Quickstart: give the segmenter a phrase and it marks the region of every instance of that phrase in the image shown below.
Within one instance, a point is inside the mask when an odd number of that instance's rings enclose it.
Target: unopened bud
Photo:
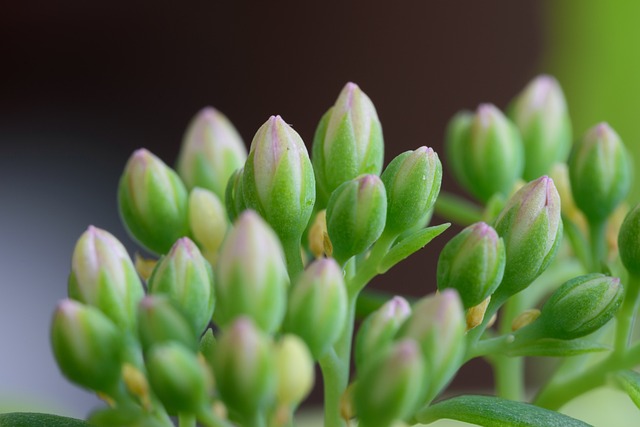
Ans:
[[[468,112],[459,113],[451,119],[447,130],[446,141],[447,157],[453,174],[463,187],[479,200],[486,202],[497,192],[507,197],[518,177],[521,177],[524,165],[524,151],[522,142],[517,128],[505,117],[501,111],[491,104],[481,104],[474,113]]]
[[[489,303],[491,299],[490,295],[484,300],[477,305],[471,307],[467,309],[466,313],[466,317],[467,331],[468,331],[482,324]]]
[[[86,232],[80,237],[75,247],[72,259],[72,269],[69,279],[68,286],[69,296],[74,299],[97,308],[109,317],[117,326],[125,328],[132,328],[135,323],[135,315],[138,303],[145,293],[135,268],[124,246],[112,235],[106,231],[90,226]]]
[[[192,324],[198,334],[202,333],[210,321],[214,308],[213,274],[210,265],[204,258],[195,244],[189,239],[185,237],[178,240],[167,255],[159,261],[149,281],[149,294],[166,294],[181,308]]]
[[[188,188],[202,187],[214,192],[219,198],[223,199],[227,182],[233,171],[242,166],[247,157],[246,148],[239,134],[227,117],[212,107],[206,107],[198,112],[189,125],[183,140],[177,163],[178,172]]]
[[[456,289],[466,309],[476,306],[493,294],[501,282],[504,272],[506,259],[504,243],[493,228],[482,221],[469,226],[449,241],[443,249],[438,260],[437,273],[437,282],[439,291],[448,288]]]
[[[277,385],[276,396],[278,405],[293,406],[297,406],[311,391],[314,381],[314,364],[312,356],[307,346],[301,339],[294,335],[288,334],[282,337],[275,347],[275,354],[277,377]]]
[[[332,244],[334,257],[339,261],[343,262],[355,255],[362,253],[378,239],[384,230],[387,212],[387,202],[385,186],[381,180],[375,175],[363,175],[355,179],[344,183],[332,193],[327,205],[327,229]]]
[[[246,205],[244,201],[243,190],[242,191],[243,168],[239,168],[233,173],[228,182],[225,194],[225,203],[228,217],[231,222],[235,221],[240,214],[246,209]]]
[[[625,268],[633,275],[640,276],[640,203],[627,213],[623,222],[618,235],[618,247],[621,260]]]
[[[209,262],[215,263],[219,249],[229,225],[228,217],[223,204],[215,193],[209,191],[201,188],[194,188],[189,195],[189,223],[194,239],[203,250],[203,254]]]
[[[366,94],[354,83],[348,83],[341,92],[333,107],[323,116],[315,133],[313,147],[313,165],[317,179],[320,199],[325,204],[333,191],[343,183],[353,179],[362,174],[372,174],[379,175],[382,169],[384,150],[382,130],[374,105]]]
[[[387,197],[387,214],[385,232],[399,234],[421,223],[433,206],[440,190],[442,175],[442,167],[437,154],[430,148],[423,146],[414,151],[407,151],[394,158],[384,171],[381,177],[386,189]]]
[[[323,255],[331,256],[331,253],[326,252],[327,247],[326,242],[328,240],[328,236],[326,220],[326,210],[320,210],[317,214],[309,230],[308,237],[309,248],[316,259],[325,256]]]
[[[576,143],[569,162],[569,169],[571,185],[576,204],[591,222],[601,222],[607,218],[627,195],[629,191],[632,177],[630,156],[617,133],[607,123],[601,123],[588,131],[583,138]]]
[[[174,303],[165,295],[149,295],[144,298],[140,304],[138,312],[138,331],[141,344],[145,351],[155,344],[170,342],[178,342],[190,349],[195,350],[197,345],[197,334],[194,327],[179,307]]]
[[[561,209],[562,215],[571,221],[581,230],[586,234],[588,231],[588,225],[583,213],[578,208],[573,197],[569,176],[568,166],[564,163],[556,163],[551,169],[550,177],[552,178],[559,195],[561,202]]]
[[[532,80],[513,101],[509,111],[509,116],[520,130],[525,153],[525,165],[523,175],[525,180],[532,180],[549,173],[552,165],[557,162],[565,161],[570,151],[572,140],[571,124],[564,95],[560,86],[555,78],[547,75],[541,75]]]
[[[541,311],[537,309],[528,309],[520,314],[513,320],[511,328],[514,332],[534,322],[541,315]]]
[[[229,325],[237,316],[244,315],[248,316],[265,332],[274,332],[279,328],[285,313],[287,297],[288,276],[285,265],[282,247],[276,235],[260,216],[253,211],[247,209],[238,219],[228,234],[221,248],[217,267],[216,294],[218,305],[214,316],[217,323],[221,326]]]
[[[143,281],[147,282],[151,275],[157,263],[157,260],[153,258],[147,258],[143,256],[137,251],[134,255],[134,265],[137,272]]]
[[[158,158],[145,149],[140,149],[134,152],[127,163],[119,184],[118,198],[120,214],[126,227],[131,235],[142,245],[153,252],[160,254],[166,253],[177,239],[189,234],[188,217],[188,204],[186,188],[176,173],[172,170]]]
[[[144,407],[148,410],[151,408],[151,404],[149,390],[149,384],[144,374],[139,370],[129,363],[125,363],[122,368],[122,378],[129,392],[140,400]]]

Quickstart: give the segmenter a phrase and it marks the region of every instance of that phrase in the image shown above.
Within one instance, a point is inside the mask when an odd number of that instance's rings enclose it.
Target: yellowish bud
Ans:
[[[560,197],[561,203],[561,211],[563,216],[567,218],[577,226],[583,233],[587,233],[588,229],[588,225],[584,215],[577,206],[573,197],[569,180],[568,169],[567,165],[564,163],[557,163],[552,168],[550,172],[550,177],[553,179]]]
[[[355,383],[351,383],[342,395],[340,399],[340,411],[342,419],[349,425],[349,421],[356,416],[356,411],[353,402],[353,392]]]
[[[312,253],[316,258],[320,258],[326,254],[326,241],[328,238],[326,220],[326,210],[321,210],[316,215],[312,225],[309,230],[308,237],[309,247]]]
[[[147,258],[143,257],[140,253],[136,252],[134,256],[135,269],[145,282],[147,282],[153,271],[157,262],[158,261],[152,258]]]
[[[608,219],[606,233],[606,240],[608,249],[607,253],[609,257],[608,261],[613,262],[618,255],[618,236],[623,222],[630,209],[626,202],[622,202]]]
[[[523,312],[514,319],[512,323],[512,331],[516,331],[532,323],[539,317],[541,313],[539,309],[528,309]]]
[[[278,404],[284,406],[289,406],[298,404],[306,397],[311,390],[314,382],[314,372],[313,359],[311,354],[305,343],[295,335],[285,335],[277,344],[275,349],[276,359],[276,368],[278,378],[276,396]]]
[[[151,409],[151,404],[149,394],[149,384],[144,374],[134,366],[128,363],[125,363],[122,368],[122,376],[128,391],[133,395],[139,398],[145,409]]]
[[[467,331],[471,330],[480,325],[483,321],[486,310],[491,299],[491,297],[489,296],[479,304],[468,309],[466,313],[466,317]]]
[[[217,253],[224,239],[229,223],[227,214],[223,204],[216,194],[208,190],[201,188],[194,188],[189,195],[189,223],[194,239],[200,246],[207,255],[208,260],[214,264]]]

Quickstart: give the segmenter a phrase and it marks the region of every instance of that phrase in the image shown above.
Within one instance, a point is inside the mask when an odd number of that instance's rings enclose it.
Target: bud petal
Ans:
[[[286,323],[286,329],[302,338],[306,343],[316,359],[322,356],[338,339],[345,325],[347,312],[347,295],[342,271],[334,259],[328,258],[315,260],[299,277],[290,294]]]
[[[190,349],[195,350],[197,347],[197,334],[193,326],[187,319],[182,310],[178,307],[165,295],[148,295],[141,301],[138,313],[138,329],[140,341],[144,350],[148,350],[152,345],[169,342],[177,342]]]
[[[606,219],[626,196],[629,191],[631,183],[631,170],[630,157],[619,136],[608,124],[602,123],[589,130],[581,140],[576,143],[569,162],[569,171],[572,190],[576,203],[590,221],[600,222]]]
[[[409,338],[395,344],[377,357],[373,357],[365,366],[355,386],[354,395],[354,402],[361,425],[386,427],[391,426],[393,421],[409,417],[420,403],[420,397],[424,394],[426,373],[426,367],[418,344]]]
[[[503,279],[498,291],[508,296],[519,292],[524,289],[546,269],[555,256],[562,237],[562,224],[560,212],[560,199],[552,179],[544,176],[527,184],[510,198],[498,217],[495,224],[496,231],[504,240],[506,252],[506,265]]]
[[[571,124],[564,95],[560,86],[554,77],[546,75],[541,75],[532,80],[513,101],[509,111],[509,116],[520,130],[525,152],[525,163],[523,178],[528,181],[549,173],[553,164],[557,162],[564,162],[568,156],[572,141]]]
[[[384,171],[381,177],[387,191],[387,208],[386,231],[392,233],[399,234],[421,222],[433,206],[440,190],[442,175],[442,167],[437,154],[430,148],[423,146],[414,151],[407,151],[394,158]]]
[[[189,220],[190,226],[194,239],[203,249],[204,254],[210,262],[215,261],[219,249],[229,225],[228,217],[223,204],[216,194],[201,188],[194,188],[189,195]]]
[[[322,117],[315,134],[313,146],[313,164],[318,184],[319,196],[325,203],[333,191],[344,182],[351,180],[362,174],[372,174],[379,175],[382,169],[384,150],[382,130],[374,105],[366,94],[354,83],[348,83],[341,92],[334,106]]]
[[[232,173],[243,165],[247,155],[245,146],[239,134],[227,117],[212,107],[206,107],[198,112],[189,125],[183,140],[177,163],[177,170],[189,190],[198,187],[205,188],[215,193],[220,199],[224,198],[225,188]]]
[[[356,366],[359,370],[362,369],[367,359],[372,355],[384,351],[385,348],[390,345],[397,332],[411,313],[411,309],[408,302],[400,296],[396,296],[390,300],[377,310],[367,317],[360,327],[355,344],[355,354]]]
[[[620,257],[623,264],[628,271],[634,275],[640,275],[640,203],[631,210],[627,214],[623,222],[618,235],[618,244]]]
[[[272,116],[257,132],[252,142],[249,156],[245,165],[242,180],[243,195],[247,207],[256,210],[274,229],[282,241],[299,240],[310,218],[315,200],[315,178],[305,145],[299,135],[279,116]]]
[[[178,240],[171,249],[169,253],[159,261],[148,283],[150,294],[166,294],[181,308],[198,334],[202,333],[209,323],[214,309],[213,275],[209,264],[203,257],[196,245],[189,239],[185,237]]]
[[[269,339],[258,330],[250,319],[241,316],[233,322],[223,333],[217,345],[217,351],[214,355],[214,371],[216,375],[217,384],[222,398],[228,407],[240,414],[250,417],[274,401],[276,390],[276,368],[272,345]]]
[[[112,387],[117,383],[120,377],[120,355],[122,342],[120,333],[114,324],[97,309],[69,300],[63,300],[58,306],[53,318],[51,330],[51,337],[53,352],[62,373],[71,381],[86,388],[103,392],[110,392]]]
[[[69,278],[68,289],[70,298],[98,308],[105,314],[117,325],[124,328],[132,328],[135,323],[135,317],[138,304],[144,294],[144,290],[135,268],[124,246],[112,235],[106,231],[90,226],[82,235],[76,244],[72,258],[72,270]]]
[[[355,255],[362,253],[378,239],[384,230],[387,211],[386,191],[383,182],[375,175],[363,175],[340,186],[332,193],[327,206],[327,228],[332,245],[334,258],[343,262]]]
[[[120,214],[129,233],[142,245],[154,252],[162,254],[167,252],[178,238],[188,235],[188,204],[186,188],[176,173],[167,166],[158,158],[145,149],[138,149],[130,158],[120,179],[118,197]]]
[[[225,327],[239,315],[247,315],[265,332],[275,332],[281,323],[285,313],[287,296],[288,277],[284,261],[284,254],[278,238],[268,225],[253,211],[247,210],[241,214],[234,227],[229,232],[220,251],[217,270],[216,293],[218,301],[218,308],[215,314],[216,322]]]
[[[232,222],[236,220],[240,213],[246,209],[246,205],[244,201],[243,191],[242,190],[243,168],[238,168],[231,176],[226,187],[225,198],[225,203],[228,217]]]
[[[312,356],[307,346],[301,339],[294,335],[288,334],[282,337],[280,341],[276,344],[275,351],[276,369],[278,378],[276,396],[279,405],[294,406],[298,405],[311,391],[314,381],[314,364]]]
[[[524,150],[520,136],[515,126],[494,106],[490,104],[483,104],[478,107],[475,114],[464,112],[457,114],[451,121],[447,131],[446,142],[447,154],[453,174],[466,190],[479,200],[486,202],[496,193],[507,196],[522,173],[524,165]]]
[[[465,308],[468,309],[479,304],[493,293],[501,283],[504,271],[506,255],[503,240],[499,238],[494,229],[483,222],[479,222],[467,227],[447,243],[440,254],[437,270],[438,289],[442,291],[447,288],[452,288],[457,290]]]
[[[199,362],[195,354],[177,342],[168,342],[168,343],[153,345],[147,357],[146,364],[149,380],[154,392],[170,414],[184,413],[193,414],[200,413],[208,401],[207,379],[209,375],[204,365]]]
[[[570,280],[563,284],[551,297],[542,308],[540,318],[548,334],[554,338],[569,340],[581,337],[592,333],[611,320],[622,303],[624,292],[623,288],[618,278],[611,277],[600,274],[588,274]]]

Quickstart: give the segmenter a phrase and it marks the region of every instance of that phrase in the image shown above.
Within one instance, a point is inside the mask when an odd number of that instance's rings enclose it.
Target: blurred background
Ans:
[[[172,166],[185,128],[191,117],[203,106],[213,105],[231,118],[248,145],[255,131],[271,114],[281,114],[309,145],[319,118],[331,106],[346,81],[356,82],[375,102],[385,135],[386,162],[403,151],[427,144],[441,153],[446,122],[459,109],[473,109],[483,101],[502,107],[540,71],[554,74],[565,89],[577,136],[597,121],[608,120],[635,154],[640,153],[640,122],[636,117],[640,108],[640,34],[635,25],[640,14],[640,3],[617,0],[606,2],[569,0],[565,1],[402,2],[366,1],[183,1],[93,2],[65,0],[4,3],[0,21],[0,306],[0,410],[45,410],[83,418],[98,399],[67,383],[58,372],[49,349],[48,324],[55,304],[66,295],[66,284],[74,242],[90,223],[110,231],[125,243],[133,254],[136,249],[119,222],[115,192],[119,176],[131,151],[144,146]],[[375,288],[421,296],[435,289],[435,266],[440,248],[457,231],[453,229],[374,284]],[[480,389],[492,386],[489,367],[473,365],[462,370],[454,385],[459,388]],[[459,192],[450,175],[445,172],[443,189]]]

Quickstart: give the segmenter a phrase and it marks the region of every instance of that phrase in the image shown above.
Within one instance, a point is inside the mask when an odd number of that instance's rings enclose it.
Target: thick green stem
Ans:
[[[523,401],[525,397],[524,382],[524,359],[521,357],[510,357],[502,355],[497,355],[495,359],[494,368],[497,395],[510,400]],[[502,317],[500,325],[500,333],[503,335],[510,333],[512,323],[516,316],[522,312],[525,304],[521,294],[516,294],[507,301]]]
[[[602,264],[604,260],[605,248],[606,226],[606,221],[595,221],[593,222],[589,221],[590,238],[591,252],[592,268],[593,272],[602,272]]]
[[[304,268],[302,260],[300,237],[296,239],[292,239],[288,241],[283,241],[283,247],[285,254],[287,269],[289,277],[292,282],[295,278]]]
[[[449,221],[453,222],[460,225],[466,226],[482,220],[483,214],[482,209],[476,205],[458,196],[441,191],[435,203],[435,213]]]
[[[344,364],[338,358],[333,349],[319,360],[323,378],[324,396],[324,427],[343,427],[345,424],[341,416],[340,407],[340,401],[342,394],[346,388],[346,384],[348,381],[348,366],[345,368]],[[345,370],[347,374],[345,379]]]
[[[640,277],[630,273],[626,289],[624,300],[621,308],[617,315],[617,319],[615,345],[615,349],[619,354],[625,351],[629,343],[629,341],[633,331],[633,327],[638,307],[638,299],[640,292]]]

